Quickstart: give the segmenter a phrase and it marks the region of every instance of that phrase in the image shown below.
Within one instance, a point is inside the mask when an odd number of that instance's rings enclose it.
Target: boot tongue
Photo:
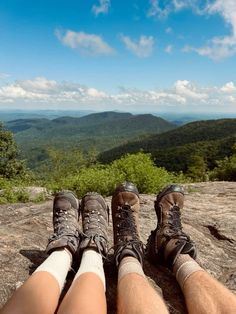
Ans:
[[[124,241],[136,240],[137,239],[138,241],[138,237],[135,222],[134,218],[132,214],[132,211],[129,205],[126,204],[121,207],[121,219],[119,223],[119,232],[121,236],[122,236]]]
[[[194,259],[196,259],[196,250],[192,243],[186,243],[181,253],[182,254],[188,254]]]
[[[176,228],[178,230],[182,230],[181,219],[180,215],[181,217],[180,208],[176,205],[174,205],[172,210],[172,214],[173,222],[172,221],[174,228]]]

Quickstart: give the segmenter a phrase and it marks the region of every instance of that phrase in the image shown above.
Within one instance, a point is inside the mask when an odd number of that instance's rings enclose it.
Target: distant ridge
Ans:
[[[127,153],[134,153],[142,150],[145,152],[151,153],[159,166],[164,166],[169,170],[175,171],[180,170],[184,170],[184,160],[187,164],[187,159],[194,154],[202,154],[207,156],[207,151],[210,157],[210,155],[221,158],[227,153],[230,154],[232,146],[235,142],[236,132],[236,119],[221,119],[217,120],[210,120],[193,122],[169,131],[159,134],[151,135],[143,139],[135,141],[131,141],[128,143],[104,152],[99,155],[99,160],[103,162],[110,162],[113,160],[118,158]]]
[[[28,130],[27,133],[24,132],[24,136],[29,136],[31,132],[37,130],[39,138],[45,135],[56,135],[61,132],[66,131],[66,134],[77,136],[77,132],[86,133],[86,132],[97,135],[100,131],[103,134],[107,132],[109,133],[107,135],[118,133],[116,135],[127,132],[134,132],[138,134],[154,133],[158,133],[173,129],[175,125],[159,117],[154,116],[150,114],[145,114],[135,115],[128,113],[119,113],[110,111],[112,112],[93,113],[89,115],[77,118],[78,117],[60,117],[52,120],[46,119],[19,119],[7,122],[6,127],[14,133],[18,133]],[[131,133],[127,133],[128,138],[130,134]]]
[[[109,111],[109,112],[94,113],[81,117],[68,117],[70,116],[60,117],[52,120],[46,119],[19,119],[7,122],[5,126],[15,134],[15,138],[22,152],[22,156],[27,159],[30,154],[37,160],[37,154],[41,154],[42,150],[51,147],[67,150],[73,148],[77,148],[83,151],[87,151],[93,147],[100,152],[128,142],[128,141],[140,139],[148,136],[151,134],[158,134],[175,128],[175,125],[159,117],[154,116],[150,114],[146,114],[134,115],[130,113],[122,113]],[[30,164],[34,166],[34,161]]]

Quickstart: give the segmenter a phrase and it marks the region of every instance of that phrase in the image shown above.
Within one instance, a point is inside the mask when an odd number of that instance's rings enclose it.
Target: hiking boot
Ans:
[[[132,256],[138,259],[142,265],[143,255],[143,245],[140,239],[139,230],[139,211],[140,207],[139,198],[139,194],[137,189],[134,184],[128,182],[124,182],[115,189],[112,199],[112,213],[113,225],[114,247],[114,255],[117,268],[123,257],[128,256]]]
[[[78,208],[79,202],[75,195],[70,191],[63,191],[56,194],[54,199],[53,206],[53,222],[54,232],[50,238],[46,250],[47,253],[50,253],[55,250],[63,248],[67,248],[73,255],[76,251],[78,247],[79,234],[78,227]]]
[[[86,194],[83,198],[81,202],[80,211],[82,215],[82,220],[83,228],[82,239],[79,246],[80,255],[83,250],[88,248],[96,250],[98,252],[105,258],[107,254],[108,248],[108,225],[109,209],[104,200],[102,196],[94,192]]]
[[[183,187],[176,185],[169,185],[157,195],[155,203],[155,209],[157,217],[157,228],[150,234],[147,245],[147,256],[152,263],[159,263],[171,269],[179,254],[189,254],[192,258],[196,258],[196,248],[194,242],[191,241],[189,236],[182,231],[181,216],[181,209],[183,208],[184,200],[184,192]]]

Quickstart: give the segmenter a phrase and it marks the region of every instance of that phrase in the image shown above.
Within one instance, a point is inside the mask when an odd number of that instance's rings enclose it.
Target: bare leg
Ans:
[[[49,314],[53,314],[57,307],[60,294],[63,284],[71,263],[71,256],[69,252],[65,250],[62,250],[58,252],[53,252],[29,279],[18,289],[15,292],[11,298],[6,304],[1,311],[1,314]]]
[[[121,262],[119,267],[118,284],[118,314],[131,314],[135,313],[152,314],[160,313],[158,314],[164,314],[168,313],[166,305],[161,297],[151,286],[143,273],[141,265],[138,260],[132,257],[125,257]]]
[[[58,310],[58,314],[105,314],[106,312],[105,284],[105,279],[103,267],[102,256],[98,253],[92,250],[86,250],[83,254],[81,265],[77,274],[68,292],[64,298]]]
[[[80,267],[68,292],[64,298],[58,310],[58,314],[106,314],[105,282],[105,278],[102,255],[105,256],[107,252],[107,248],[108,208],[102,196],[96,193],[87,193],[82,199],[80,208],[81,212],[83,228],[83,233],[82,240],[79,247],[80,252],[83,252]]]
[[[64,298],[62,303],[59,309],[58,314],[75,314],[79,313],[84,314],[102,314],[106,313],[106,302],[104,288],[103,283],[97,275],[93,273],[86,273],[77,278],[73,284]]]
[[[54,314],[55,311],[58,305],[59,297],[64,285],[65,280],[72,263],[72,256],[78,248],[78,236],[77,232],[78,224],[78,200],[72,192],[68,191],[63,191],[56,194],[53,204],[53,221],[54,233],[50,238],[46,250],[48,254],[50,254],[46,260],[38,267],[34,273],[13,295],[3,308],[0,314]]]
[[[182,286],[182,290],[185,297],[187,307],[190,314],[202,314],[223,313],[232,314],[236,313],[236,296],[224,286],[204,270],[200,270],[192,271],[198,265],[192,258],[188,256],[188,260],[186,263],[186,256],[185,260],[180,267],[183,266],[180,270],[183,274],[180,284]],[[181,260],[182,256],[177,259],[178,264],[178,259]]]

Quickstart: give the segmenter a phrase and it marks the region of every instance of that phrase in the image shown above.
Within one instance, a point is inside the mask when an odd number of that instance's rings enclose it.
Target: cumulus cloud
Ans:
[[[220,90],[223,92],[228,93],[236,92],[236,87],[235,85],[232,81],[227,83],[223,86],[222,86]]]
[[[10,75],[6,73],[0,73],[0,80],[3,80],[9,77],[10,77]]]
[[[195,47],[186,45],[183,50],[185,52],[195,52],[202,56],[208,57],[214,60],[219,60],[236,55],[236,1],[234,0],[176,0],[164,1],[154,0],[150,0],[150,6],[149,10],[147,14],[150,17],[164,18],[168,16],[171,12],[177,12],[186,9],[191,9],[194,13],[202,15],[208,15],[219,14],[230,27],[232,32],[226,36],[216,37],[212,38],[206,42],[206,44],[201,47]]]
[[[152,53],[153,52],[154,40],[153,36],[147,36],[141,35],[138,41],[136,41],[132,39],[128,36],[126,36],[122,34],[120,37],[121,40],[124,44],[127,49],[137,56],[141,58],[145,58],[149,57]]]
[[[189,82],[190,81],[184,80],[179,80],[175,83],[175,88],[177,96],[178,95],[184,96],[182,97],[198,100],[203,100],[208,98],[208,94],[204,93],[197,89],[198,88]]]
[[[143,110],[148,111],[157,111],[180,110],[189,112],[194,111],[211,111],[236,112],[236,87],[234,82],[229,82],[220,87],[200,87],[186,80],[178,80],[171,88],[163,90],[159,89],[153,89],[147,90],[122,88],[116,93],[108,93],[93,87],[88,87],[78,83],[64,82],[59,82],[42,77],[37,77],[30,80],[18,80],[13,83],[0,86],[0,106],[9,103],[18,107],[30,106],[30,108],[54,108],[55,105],[62,108],[105,110],[128,110],[139,111]]]
[[[207,1],[203,12],[210,15],[214,14],[218,14],[222,16],[226,23],[230,26],[231,30],[231,34],[227,36],[215,37],[209,40],[204,46],[200,47],[196,47],[186,46],[184,49],[185,52],[193,51],[197,53],[202,56],[206,56],[214,60],[220,60],[225,58],[230,57],[236,54],[236,1],[232,0],[215,0],[213,1]]]
[[[162,1],[158,0],[149,0],[150,6],[148,10],[147,15],[149,17],[166,18],[170,13],[179,11],[188,8],[192,9],[192,10],[198,14],[201,14],[204,10],[204,6],[206,5],[207,1],[201,0],[166,0]]]
[[[173,31],[174,30],[170,27],[167,27],[165,30],[165,31],[167,34],[171,34]]]
[[[226,45],[224,44],[225,40],[225,38],[219,39],[221,38],[217,38],[210,40],[206,45],[198,48],[187,45],[183,48],[183,52],[195,52],[201,56],[205,56],[215,61],[218,61],[228,57],[230,57],[236,54],[236,43],[235,39],[231,38],[229,38],[231,43]]]
[[[6,85],[0,87],[0,102],[13,102],[17,100],[28,102],[29,101],[35,102],[56,103],[76,102],[78,101],[83,102],[106,98],[106,93],[105,93],[94,88],[87,87],[80,84],[65,82],[58,82],[54,80],[49,80],[43,77],[37,77],[31,80],[18,80],[11,84]]]
[[[93,5],[92,10],[92,11],[97,17],[100,14],[104,14],[108,13],[110,6],[110,0],[99,0],[99,4],[97,5]]]
[[[56,90],[57,86],[57,82],[54,80],[49,80],[43,77],[37,77],[33,80],[25,80],[17,81],[16,84],[18,86],[27,92],[27,91],[35,93],[46,93],[51,92]]]
[[[173,46],[171,45],[167,45],[165,48],[165,52],[169,54],[171,54],[173,50]]]
[[[55,33],[56,36],[62,44],[71,48],[71,49],[75,49],[79,50],[82,54],[93,56],[102,55],[110,55],[114,54],[115,50],[107,43],[106,43],[102,37],[94,34],[90,34],[83,32],[77,32],[69,30],[63,32],[59,30],[56,30]]]
[[[150,7],[147,13],[148,18],[149,17],[153,17],[164,18],[168,16],[170,12],[170,8],[169,5],[167,5],[163,7],[161,7],[159,1],[157,0],[150,0]]]

